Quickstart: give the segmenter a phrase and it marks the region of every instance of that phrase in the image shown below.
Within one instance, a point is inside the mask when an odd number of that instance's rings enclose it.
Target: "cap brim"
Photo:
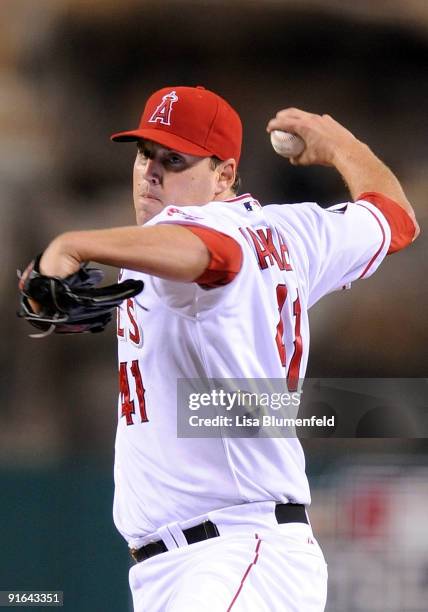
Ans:
[[[142,139],[150,140],[166,147],[182,153],[204,157],[209,157],[214,155],[214,153],[195,144],[190,141],[160,129],[143,128],[114,134],[109,138],[116,142],[130,142]]]

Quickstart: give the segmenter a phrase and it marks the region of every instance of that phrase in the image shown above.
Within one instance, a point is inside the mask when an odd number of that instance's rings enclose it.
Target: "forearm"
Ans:
[[[398,180],[385,164],[378,159],[366,144],[356,140],[354,146],[336,150],[332,163],[345,180],[353,199],[356,199],[360,193],[371,191],[380,191],[392,199],[399,201],[403,200],[403,206],[408,207],[410,206]]]
[[[47,248],[41,261],[41,270],[44,274],[63,277],[71,273],[84,261],[91,261],[116,267],[144,272],[167,279],[190,282],[199,277],[208,266],[210,258],[209,251],[202,241],[190,231],[177,225],[161,225],[150,227],[123,227],[90,231],[68,232],[57,237]]]
[[[379,192],[395,201],[402,208],[407,212],[417,226],[413,209],[408,200],[402,188],[400,183],[391,170],[372,152],[368,146],[356,140],[353,146],[337,150],[334,157],[332,165],[336,168],[346,182],[352,198],[357,199],[359,195],[365,192]]]
[[[415,227],[415,237],[419,234],[419,229],[413,209],[406,197],[400,183],[391,171],[381,160],[376,157],[369,147],[360,141],[348,130],[328,115],[317,115],[293,108],[280,110],[274,118],[269,121],[267,128],[268,132],[277,129],[295,133],[302,137],[306,145],[302,154],[290,160],[293,165],[319,165],[332,166],[341,174],[347,185],[354,200],[358,198],[363,192],[377,192],[395,201],[411,218]]]

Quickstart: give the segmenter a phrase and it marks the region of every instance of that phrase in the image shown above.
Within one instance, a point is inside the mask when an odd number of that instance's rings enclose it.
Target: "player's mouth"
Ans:
[[[138,196],[141,198],[147,200],[149,200],[161,202],[161,200],[157,197],[152,194],[148,193],[143,193]]]

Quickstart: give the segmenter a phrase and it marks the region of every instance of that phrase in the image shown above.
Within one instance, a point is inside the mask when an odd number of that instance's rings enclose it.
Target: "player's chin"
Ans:
[[[162,211],[166,207],[162,200],[159,199],[152,196],[139,196],[134,199],[134,205],[136,213],[137,219],[138,224],[144,223]]]

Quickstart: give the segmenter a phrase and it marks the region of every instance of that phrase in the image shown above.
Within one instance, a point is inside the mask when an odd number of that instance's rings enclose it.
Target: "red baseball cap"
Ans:
[[[222,160],[234,158],[238,164],[240,158],[242,138],[242,125],[239,115],[223,98],[201,86],[193,87],[176,86],[163,88],[152,94],[147,101],[138,128],[134,130],[117,133],[111,136],[112,140],[121,142],[128,141],[135,141],[141,138],[153,141],[162,145],[180,152],[202,157],[215,156]]]

